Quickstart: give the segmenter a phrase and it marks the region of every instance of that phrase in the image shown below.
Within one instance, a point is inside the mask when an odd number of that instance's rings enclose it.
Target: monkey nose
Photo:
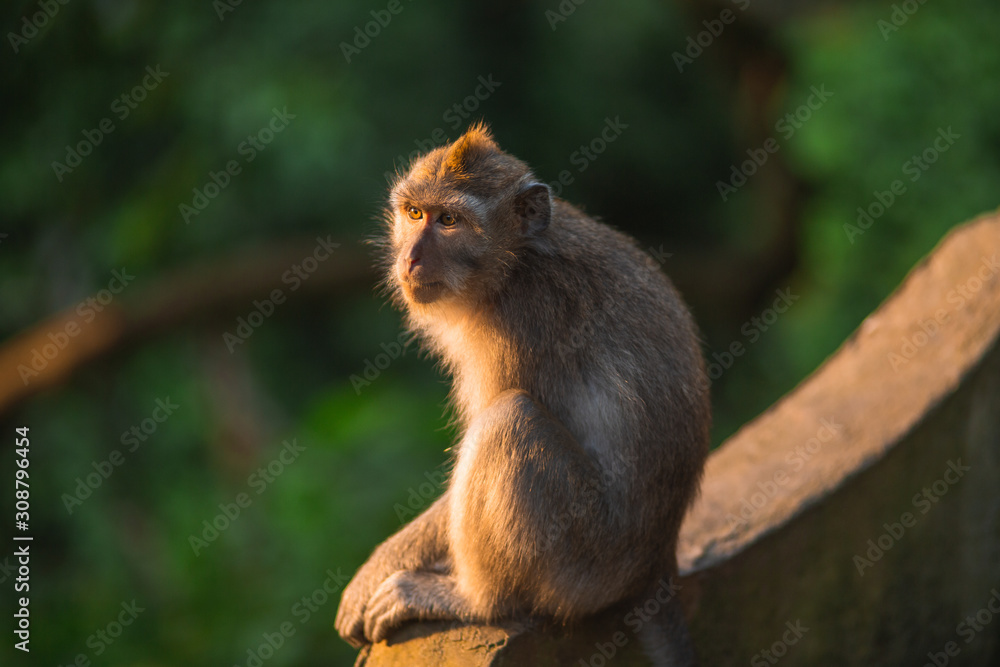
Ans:
[[[412,272],[419,264],[421,259],[419,255],[420,254],[414,253],[409,254],[407,266],[408,272]]]

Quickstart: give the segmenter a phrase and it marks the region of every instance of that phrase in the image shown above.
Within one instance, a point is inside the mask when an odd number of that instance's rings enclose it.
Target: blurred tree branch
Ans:
[[[81,326],[74,306],[59,312],[14,336],[0,347],[0,415],[6,413],[21,401],[43,390],[59,386],[82,367],[145,338],[154,336],[196,319],[222,313],[246,311],[254,299],[266,296],[281,284],[281,274],[313,253],[316,241],[301,239],[266,248],[255,248],[176,270],[148,286],[127,290],[101,311],[90,323]],[[376,279],[369,256],[362,252],[342,246],[329,261],[322,262],[298,290],[290,291],[289,299],[314,298],[336,295],[371,287]],[[77,323],[79,331],[50,359],[43,355],[42,348],[57,349],[53,337],[72,323]],[[46,363],[41,371],[32,366],[33,357],[37,360],[40,356]],[[37,370],[37,374],[27,374],[24,369]]]

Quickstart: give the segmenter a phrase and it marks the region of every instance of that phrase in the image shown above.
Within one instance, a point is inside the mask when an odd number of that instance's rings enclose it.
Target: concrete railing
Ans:
[[[992,214],[956,229],[814,374],[762,415],[744,427],[710,456],[700,497],[686,519],[680,539],[681,595],[702,665],[1000,665],[1000,215]],[[611,609],[576,626],[543,632],[515,624],[493,627],[414,624],[359,655],[358,663],[369,667],[438,665],[645,665],[625,609]]]

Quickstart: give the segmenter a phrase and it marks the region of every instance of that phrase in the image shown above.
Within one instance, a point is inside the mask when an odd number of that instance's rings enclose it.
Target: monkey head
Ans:
[[[476,124],[457,140],[417,158],[392,187],[385,213],[386,231],[382,244],[385,249],[386,282],[402,304],[412,310],[436,303],[450,303],[470,306],[500,287],[511,266],[526,246],[544,246],[544,233],[551,219],[552,202],[548,186],[538,182],[525,163],[501,150],[484,124]]]

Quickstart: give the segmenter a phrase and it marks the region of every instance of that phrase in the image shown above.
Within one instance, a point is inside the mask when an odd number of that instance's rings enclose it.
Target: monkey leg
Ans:
[[[648,546],[644,547],[632,513],[624,510],[622,483],[601,475],[600,467],[563,425],[525,391],[510,390],[501,394],[473,420],[461,444],[451,487],[449,537],[456,590],[475,617],[489,618],[527,612],[567,619],[598,610],[633,593],[649,562]]]
[[[366,610],[374,593],[394,573],[404,570],[415,570],[435,567],[448,558],[447,531],[449,504],[447,491],[424,512],[375,549],[368,561],[361,567],[344,590],[336,617],[335,626],[342,637],[357,648],[366,643],[365,620]]]

